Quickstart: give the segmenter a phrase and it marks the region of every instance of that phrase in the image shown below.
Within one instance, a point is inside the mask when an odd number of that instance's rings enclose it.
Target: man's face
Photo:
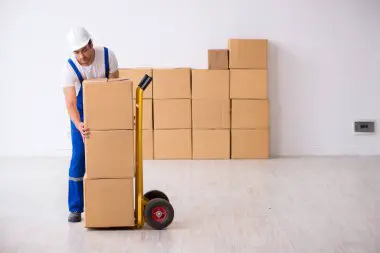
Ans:
[[[92,47],[92,43],[89,43],[84,47],[78,50],[74,51],[74,53],[78,61],[81,65],[87,65],[91,64],[93,57],[94,51],[93,53]]]

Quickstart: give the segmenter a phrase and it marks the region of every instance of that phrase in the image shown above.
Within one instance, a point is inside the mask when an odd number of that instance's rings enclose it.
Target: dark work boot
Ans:
[[[80,222],[81,220],[81,213],[74,212],[70,212],[69,216],[68,217],[68,221],[71,222]]]

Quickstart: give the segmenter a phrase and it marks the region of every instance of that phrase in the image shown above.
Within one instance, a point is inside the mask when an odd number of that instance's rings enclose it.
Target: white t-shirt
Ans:
[[[84,80],[89,79],[101,78],[105,78],[105,72],[104,51],[104,47],[94,47],[95,51],[95,58],[92,64],[88,66],[80,66],[74,54],[70,57],[75,65],[76,65]],[[67,60],[63,68],[63,87],[71,87],[75,86],[76,90],[76,94],[78,94],[80,89],[80,82],[75,72]],[[111,74],[118,70],[118,63],[114,53],[108,48],[109,62],[109,73]]]

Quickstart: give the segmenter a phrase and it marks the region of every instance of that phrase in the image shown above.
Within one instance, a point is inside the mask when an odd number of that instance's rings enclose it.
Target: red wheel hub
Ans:
[[[167,212],[165,208],[160,206],[153,208],[152,211],[152,217],[155,221],[159,222],[163,222],[166,218],[167,216]]]

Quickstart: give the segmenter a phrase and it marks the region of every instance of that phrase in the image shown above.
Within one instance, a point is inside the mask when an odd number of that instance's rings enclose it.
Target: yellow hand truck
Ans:
[[[135,189],[135,228],[142,228],[145,221],[151,228],[159,230],[164,229],[170,225],[174,218],[174,210],[167,196],[162,192],[158,190],[151,190],[143,195],[143,156],[142,133],[143,99],[143,93],[152,81],[152,77],[148,75],[144,75],[136,89],[136,137],[135,156],[136,162]]]

